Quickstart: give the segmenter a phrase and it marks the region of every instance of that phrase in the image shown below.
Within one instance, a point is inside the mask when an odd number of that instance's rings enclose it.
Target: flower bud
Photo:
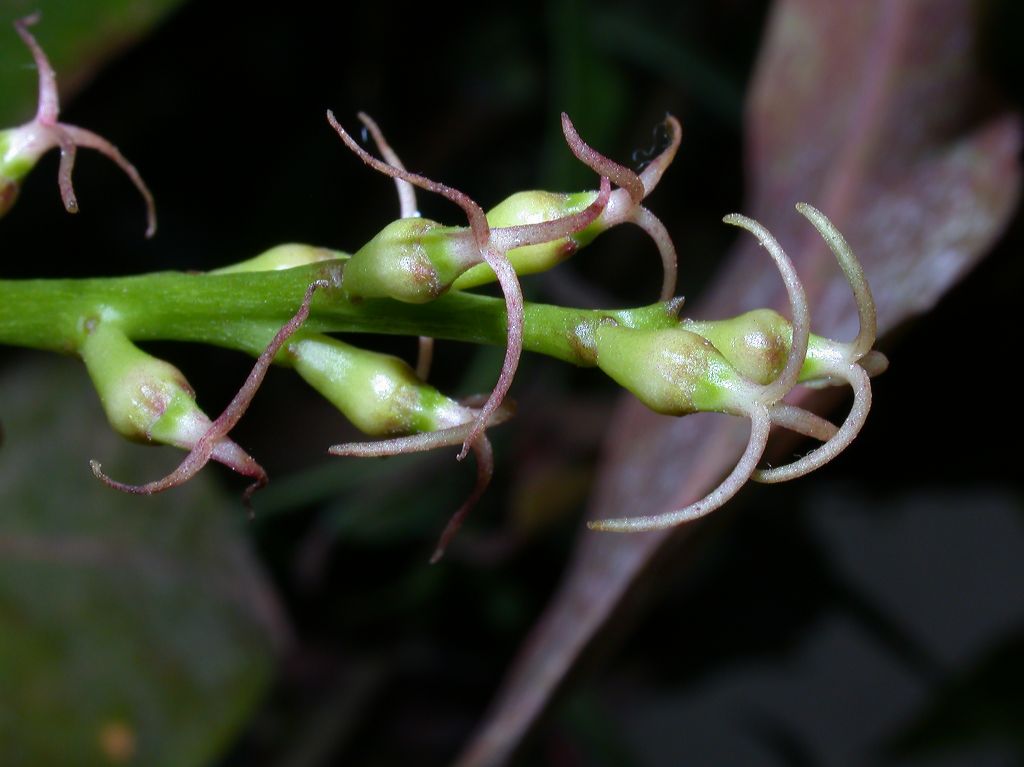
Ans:
[[[283,270],[312,264],[327,260],[347,258],[347,254],[325,248],[295,243],[290,243],[274,247],[252,258],[214,270],[211,274],[225,274]]]
[[[528,191],[514,194],[504,200],[487,213],[487,221],[492,228],[517,226],[557,220],[581,212],[593,203],[598,196],[597,192],[584,192],[565,194],[540,191]],[[521,276],[545,271],[568,259],[579,249],[590,243],[605,228],[599,219],[580,231],[548,242],[514,248],[506,253],[517,274]],[[454,289],[467,289],[495,280],[493,271],[485,264],[480,264],[469,269],[454,282]]]
[[[729,319],[703,322],[688,321],[683,324],[687,329],[700,335],[710,341],[732,365],[745,377],[757,383],[765,385],[775,380],[785,367],[792,338],[792,326],[782,315],[772,309],[758,309]]]
[[[745,403],[752,401],[753,388],[708,339],[680,327],[657,330],[633,329],[607,321],[597,328],[594,335],[598,366],[615,381],[633,393],[648,407],[656,412],[680,416],[699,411],[746,412]]]
[[[781,315],[771,309],[758,309],[730,319],[710,321],[684,321],[683,326],[688,330],[698,334],[711,342],[737,371],[755,383],[766,385],[777,378],[785,366],[792,339],[792,324]],[[833,367],[847,361],[849,345],[811,334],[799,379],[803,383],[829,381]],[[866,358],[866,367],[873,376],[885,370],[887,363],[883,356],[875,353]]]
[[[392,222],[352,256],[345,266],[343,277],[343,287],[350,296],[357,298],[391,298],[410,303],[424,303],[435,299],[449,289],[452,283],[467,267],[467,258],[479,260],[478,249],[465,249],[465,230],[446,226],[424,218],[406,218]]]
[[[79,351],[100,398],[110,424],[122,436],[137,442],[169,445],[188,450],[192,449],[211,426],[211,421],[196,404],[193,390],[177,368],[140,350],[118,328],[100,321],[93,323]],[[212,457],[243,475],[252,476],[257,470],[262,471],[246,453],[231,440],[224,438],[214,446]]]
[[[287,345],[288,359],[298,374],[340,410],[355,426],[368,435],[381,436],[427,432],[472,420],[472,412],[418,379],[410,366],[400,359],[392,356],[357,348],[330,337],[317,334],[304,334]]]

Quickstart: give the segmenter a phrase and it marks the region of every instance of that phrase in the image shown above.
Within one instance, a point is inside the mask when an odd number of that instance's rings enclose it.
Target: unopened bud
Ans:
[[[100,321],[93,324],[80,348],[80,353],[100,398],[110,424],[121,435],[134,441],[152,444],[163,444],[190,450],[209,429],[211,421],[197,405],[192,388],[177,368],[144,352],[133,344],[120,330],[110,324]],[[214,446],[212,458],[247,476],[253,474],[256,464],[242,449],[225,437]]]
[[[781,315],[771,309],[758,309],[730,319],[710,321],[684,321],[683,327],[709,340],[737,371],[755,383],[766,385],[777,378],[785,366],[792,341],[792,324]],[[799,378],[802,383],[829,380],[836,365],[848,361],[849,345],[811,334]],[[883,372],[887,366],[884,356],[875,351],[864,358],[863,366],[872,376]]]
[[[656,412],[680,416],[695,412],[745,412],[743,404],[751,400],[752,387],[708,339],[682,328],[655,330],[634,329],[608,322],[599,326],[594,333],[598,366],[615,381],[633,393],[648,407]]]
[[[347,258],[347,254],[325,248],[294,243],[290,243],[271,248],[263,253],[252,258],[214,270],[211,274],[225,274],[283,270],[317,263],[328,260]]]
[[[396,357],[357,348],[330,337],[310,334],[287,344],[287,352],[291,363],[300,376],[325,397],[365,434],[379,436],[428,432],[471,420],[471,411],[443,395],[433,387],[422,382],[408,364]]]
[[[783,316],[771,309],[757,309],[730,319],[703,322],[687,321],[683,326],[709,340],[740,373],[754,382],[765,385],[776,379],[785,366],[792,339],[792,326]]]
[[[504,200],[487,213],[487,221],[492,228],[519,226],[557,220],[581,212],[593,203],[598,196],[596,192],[585,192],[566,194],[537,191],[528,191],[514,194]],[[587,245],[605,228],[599,218],[580,231],[548,242],[514,248],[507,252],[507,257],[519,276],[546,271],[569,258],[579,249]],[[484,263],[469,269],[454,282],[454,289],[467,289],[495,280],[493,270]]]
[[[352,256],[345,266],[342,286],[351,296],[359,298],[391,298],[410,303],[424,303],[435,299],[446,291],[471,262],[479,261],[479,252],[474,248],[467,250],[468,232],[421,218],[406,218],[392,222]]]

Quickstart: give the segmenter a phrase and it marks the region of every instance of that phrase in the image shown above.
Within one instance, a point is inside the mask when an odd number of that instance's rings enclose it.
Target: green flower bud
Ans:
[[[765,385],[775,380],[785,367],[792,338],[792,326],[782,315],[772,309],[759,309],[729,319],[703,322],[687,321],[682,324],[687,329],[709,340],[740,373],[752,381]]]
[[[165,444],[190,451],[211,426],[211,421],[197,405],[192,388],[177,367],[141,351],[114,325],[100,320],[89,323],[85,339],[79,351],[100,398],[110,424],[121,435],[134,441],[150,444]],[[212,455],[214,459],[247,476],[251,476],[258,467],[252,459],[230,439],[222,438],[213,448]]]
[[[115,326],[108,322],[93,320],[87,323],[86,336],[79,351],[96,388],[109,421],[115,430],[123,436],[137,442],[168,445],[192,451],[214,425],[196,403],[193,390],[177,368],[140,350]],[[266,472],[240,447],[224,435],[211,444],[202,464],[211,458],[256,481],[245,496],[266,483]],[[201,464],[190,473],[175,472],[157,483],[145,486],[126,485],[112,480],[103,473],[98,462],[92,461],[93,473],[108,485],[124,491],[147,494],[178,485],[190,478]]]
[[[288,359],[298,374],[340,410],[355,426],[368,435],[381,436],[427,432],[472,420],[472,412],[418,379],[411,367],[399,358],[354,347],[331,337],[315,334],[303,334],[287,344]]]
[[[710,321],[683,321],[683,327],[709,340],[737,371],[755,383],[766,385],[777,378],[785,366],[792,339],[792,324],[781,315],[771,309],[758,309],[730,319]],[[811,334],[805,359],[800,371],[800,382],[815,382],[829,379],[835,366],[842,363],[848,357],[848,345]],[[879,374],[886,366],[878,361],[879,355],[868,357],[872,374]]]
[[[149,355],[138,348],[115,326],[101,321],[92,324],[80,349],[80,353],[99,395],[109,421],[115,430],[123,436],[138,442],[165,442],[168,436],[173,436],[173,425],[195,408],[192,390],[179,370],[172,365]]]
[[[633,393],[649,408],[660,413],[680,416],[695,412],[746,412],[746,405],[754,397],[753,388],[708,339],[680,327],[660,330],[634,329],[608,322],[599,325],[594,334],[598,366],[615,381]]]
[[[349,257],[345,253],[324,248],[294,243],[274,247],[255,257],[211,271],[212,274],[227,274],[249,272],[274,271],[309,265],[327,260],[342,259]]]
[[[424,218],[406,218],[392,222],[352,256],[345,266],[342,285],[350,296],[357,298],[377,298],[386,297],[410,303],[424,303],[435,299],[446,291],[469,264],[479,260],[479,251],[474,247],[466,248],[470,243],[467,230],[443,225]]]
[[[540,191],[528,191],[514,194],[504,200],[487,213],[487,221],[492,228],[516,226],[557,220],[583,211],[597,199],[597,192],[584,192],[563,194]],[[519,276],[547,271],[570,257],[580,248],[589,244],[605,227],[599,219],[580,231],[569,236],[543,243],[515,248],[508,251],[507,256]],[[453,288],[466,289],[494,281],[495,277],[492,269],[487,264],[480,264],[469,269],[455,281]]]

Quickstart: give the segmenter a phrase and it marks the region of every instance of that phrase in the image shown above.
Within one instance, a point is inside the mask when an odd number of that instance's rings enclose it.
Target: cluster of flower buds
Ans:
[[[862,269],[845,240],[823,213],[803,203],[796,206],[826,240],[852,288],[860,319],[860,331],[854,342],[843,343],[812,335],[806,294],[790,260],[773,236],[757,222],[734,213],[723,220],[754,233],[777,265],[788,292],[792,322],[772,310],[757,310],[732,319],[704,322],[681,319],[676,327],[654,330],[625,327],[610,319],[596,327],[592,339],[594,363],[654,411],[680,416],[699,411],[739,415],[752,421],[748,444],[734,469],[718,487],[685,508],[653,516],[592,522],[591,529],[614,531],[646,531],[674,526],[701,517],[722,506],[748,481],[778,482],[799,477],[827,463],[852,443],[865,421],[871,402],[870,377],[888,366],[885,357],[872,349],[876,330],[874,303]],[[344,283],[352,296],[386,296],[406,301],[426,302],[451,289],[467,289],[498,277],[508,304],[509,349],[499,382],[462,449],[479,437],[482,422],[506,393],[519,354],[522,297],[514,280],[503,280],[510,267],[516,276],[551,268],[609,227],[629,221],[643,228],[657,244],[664,266],[663,300],[673,295],[677,256],[664,226],[642,204],[674,157],[682,130],[674,118],[667,118],[668,146],[640,175],[617,164],[584,143],[565,114],[562,118],[563,130],[572,153],[601,176],[601,191],[568,195],[529,191],[511,196],[484,217],[480,208],[462,193],[406,171],[371,119],[361,115],[387,162],[371,157],[328,114],[328,119],[348,146],[369,165],[397,179],[403,218],[389,225],[347,264]],[[819,386],[848,383],[854,391],[854,406],[840,427],[806,410],[783,401],[797,385]],[[773,424],[822,441],[821,447],[785,466],[758,470]],[[418,217],[413,194],[402,182],[438,192],[462,207],[470,221],[469,230],[449,227]],[[393,439],[386,443],[390,452],[403,452],[406,443]],[[428,444],[427,435],[419,435],[416,445]],[[609,193],[609,179],[617,188]]]
[[[271,364],[288,365],[374,441],[334,445],[328,452],[341,456],[384,456],[462,444],[459,459],[474,452],[478,477],[472,493],[446,526],[433,557],[435,562],[492,478],[493,454],[485,430],[511,416],[506,399],[523,346],[524,304],[518,277],[554,267],[610,227],[629,222],[648,232],[660,252],[664,276],[661,293],[667,326],[635,327],[607,315],[576,340],[584,349],[579,363],[596,365],[656,412],[680,416],[699,411],[738,415],[751,421],[749,441],[735,468],[718,487],[690,506],[655,516],[597,521],[589,525],[597,530],[638,531],[665,528],[696,519],[722,506],[749,480],[778,483],[813,471],[843,451],[861,430],[871,404],[870,376],[883,371],[888,363],[873,347],[876,330],[874,302],[863,272],[848,244],[823,214],[805,203],[796,206],[829,244],[855,295],[861,330],[852,342],[842,343],[811,335],[808,302],[790,259],[768,231],[749,218],[734,213],[724,220],[753,233],[776,263],[788,292],[792,320],[770,310],[757,310],[731,319],[701,322],[675,318],[682,300],[668,301],[676,289],[676,252],[664,226],[643,204],[675,157],[681,137],[680,124],[670,116],[664,122],[667,146],[638,174],[588,147],[564,113],[561,124],[570,151],[599,176],[598,190],[569,194],[536,191],[514,194],[487,213],[465,193],[406,170],[371,118],[359,115],[384,160],[371,156],[327,113],[330,124],[355,155],[396,182],[401,215],[352,255],[303,245],[284,245],[216,273],[260,272],[334,262],[307,286],[296,314],[273,334],[238,393],[220,416],[211,421],[198,407],[192,390],[178,369],[139,350],[120,326],[116,310],[85,318],[79,350],[114,428],[129,439],[176,446],[189,451],[179,466],[164,478],[138,486],[113,481],[93,461],[94,474],[114,489],[149,495],[184,483],[213,458],[253,480],[244,498],[267,482],[266,471],[227,436],[248,407]],[[431,339],[421,339],[421,356],[415,370],[400,359],[358,348],[304,326],[318,289],[330,300],[388,299],[419,305],[497,279],[505,299],[506,353],[497,384],[489,395],[465,403],[451,399],[426,382]],[[39,68],[40,100],[34,121],[0,133],[0,216],[12,205],[22,178],[49,147],[61,148],[60,187],[68,211],[78,210],[70,178],[77,146],[96,148],[118,163],[141,190],[149,210],[149,235],[155,227],[152,199],[137,172],[111,144],[87,131],[59,123],[55,77],[47,59],[27,29],[34,17],[15,23]],[[783,400],[798,385],[850,384],[855,402],[841,427]],[[823,445],[788,465],[758,469],[773,424],[819,440]],[[462,208],[469,226],[447,226],[418,215],[414,186],[439,194]]]
[[[735,213],[724,220],[753,233],[775,261],[786,285],[793,319],[791,323],[772,310],[759,310],[725,321],[681,321],[677,328],[647,331],[605,324],[595,334],[598,366],[656,412],[680,416],[699,411],[727,413],[748,418],[752,422],[747,447],[731,474],[705,497],[683,508],[657,515],[596,521],[588,525],[595,530],[635,532],[668,528],[704,516],[725,504],[749,480],[771,483],[797,478],[829,462],[849,445],[861,430],[871,405],[870,375],[881,373],[889,364],[882,354],[872,350],[876,332],[875,306],[865,276],[849,245],[823,213],[802,202],[796,206],[829,244],[853,291],[861,324],[856,340],[846,344],[810,334],[810,314],[804,290],[785,251],[761,224]],[[840,428],[809,411],[782,401],[799,382],[809,385],[850,384],[854,395],[853,407]],[[788,465],[767,469],[758,469],[773,424],[824,442],[817,449]]]
[[[37,14],[15,22],[14,26],[33,56],[38,71],[39,87],[37,113],[31,121],[18,127],[0,131],[0,216],[4,215],[15,202],[22,181],[36,164],[41,156],[53,148],[60,148],[61,157],[58,174],[58,182],[63,203],[68,213],[77,213],[79,208],[72,182],[72,174],[78,146],[95,149],[114,161],[129,177],[144,198],[147,210],[147,223],[146,236],[150,237],[156,232],[156,218],[153,197],[135,167],[107,140],[85,129],[59,122],[59,103],[55,73],[43,50],[28,30],[39,18]]]
[[[362,112],[359,117],[385,159],[374,158],[353,139],[328,110],[326,118],[344,142],[364,163],[396,180],[402,217],[386,226],[346,262],[341,284],[348,298],[388,298],[411,303],[426,303],[453,289],[468,289],[497,279],[505,297],[507,314],[507,350],[498,382],[477,413],[473,424],[376,443],[362,452],[353,446],[331,452],[340,455],[384,455],[438,447],[461,439],[460,461],[472,449],[478,456],[478,482],[471,497],[456,514],[435,555],[435,561],[448,538],[483,491],[490,477],[491,451],[483,430],[498,420],[521,355],[524,314],[519,276],[553,268],[610,227],[629,222],[638,225],[652,237],[661,255],[664,275],[661,297],[664,301],[674,293],[676,277],[676,251],[663,225],[642,203],[675,157],[682,131],[675,117],[666,117],[668,145],[639,176],[597,152],[581,139],[567,114],[562,114],[562,128],[570,150],[600,177],[599,191],[564,194],[537,191],[515,194],[487,213],[463,192],[406,170],[374,121]],[[467,217],[469,227],[446,226],[418,215],[413,186],[437,193],[459,206]],[[424,379],[428,370],[432,339],[422,339],[417,374]]]
[[[266,472],[226,436],[249,406],[271,363],[289,366],[365,434],[385,438],[379,441],[334,445],[328,452],[341,456],[381,456],[421,451],[461,443],[478,420],[479,408],[453,400],[421,380],[407,363],[393,356],[358,348],[330,336],[302,328],[310,310],[315,290],[336,287],[322,280],[310,284],[295,316],[283,326],[260,355],[248,380],[220,417],[212,422],[196,407],[193,392],[178,369],[141,351],[118,329],[116,317],[96,317],[86,323],[86,336],[79,348],[112,425],[121,434],[136,441],[177,446],[189,452],[176,470],[161,479],[137,486],[111,480],[96,461],[92,463],[94,474],[114,489],[137,494],[154,494],[185,483],[212,458],[253,479],[244,496],[247,505],[253,493],[267,483]],[[216,271],[220,274],[266,271],[305,266],[336,258],[341,254],[321,248],[292,244],[277,247],[252,259]],[[471,447],[477,462],[477,481],[470,496],[445,527],[432,558],[438,560],[465,517],[489,483],[494,469],[490,442],[483,435]],[[505,404],[489,418],[489,427],[505,421],[512,413]]]
[[[360,113],[360,118],[374,138],[386,162],[373,157],[354,140],[328,110],[328,120],[347,146],[369,166],[397,180],[403,217],[387,226],[347,262],[342,286],[351,298],[387,297],[415,303],[430,301],[451,289],[468,288],[497,279],[505,297],[507,312],[507,351],[498,381],[482,408],[476,426],[468,434],[459,457],[464,457],[508,392],[522,351],[523,301],[518,276],[552,268],[609,227],[628,222],[639,225],[652,236],[661,253],[664,271],[662,299],[667,299],[675,290],[676,252],[662,223],[641,204],[675,156],[682,133],[678,123],[671,115],[666,120],[670,143],[639,176],[597,152],[580,138],[567,114],[562,115],[562,128],[571,151],[600,177],[599,192],[568,195],[529,191],[508,199],[488,214],[465,193],[406,170],[370,117]],[[439,194],[462,208],[469,222],[468,228],[446,226],[418,216],[411,185]],[[613,193],[611,181],[618,187]]]
[[[831,460],[850,444],[864,423],[871,401],[869,375],[883,371],[887,363],[881,354],[871,351],[875,338],[875,308],[863,271],[845,240],[822,213],[804,203],[796,209],[810,220],[831,247],[853,290],[862,327],[856,340],[847,345],[811,335],[808,302],[790,259],[771,234],[755,221],[735,213],[724,220],[752,232],[773,258],[785,282],[793,318],[791,323],[772,310],[758,310],[728,321],[708,322],[680,321],[676,328],[654,330],[629,328],[608,319],[593,332],[593,353],[598,366],[655,411],[680,416],[699,411],[729,413],[751,419],[748,446],[730,475],[704,498],[682,509],[649,517],[616,519],[591,523],[593,530],[638,531],[667,528],[703,516],[727,502],[747,481],[776,482],[801,476]],[[663,301],[674,293],[677,254],[661,222],[640,203],[654,188],[677,152],[681,131],[675,118],[667,118],[668,147],[639,175],[602,155],[582,141],[568,117],[562,114],[563,131],[571,151],[602,178],[600,192],[568,195],[529,191],[511,196],[484,217],[479,207],[460,192],[406,171],[370,118],[361,116],[388,162],[377,160],[361,149],[328,112],[329,121],[349,147],[367,163],[399,181],[403,218],[389,225],[347,264],[344,284],[353,296],[386,296],[406,301],[429,301],[447,290],[469,288],[498,277],[508,304],[509,350],[499,383],[483,411],[501,401],[514,372],[522,319],[521,299],[516,280],[503,281],[510,268],[516,276],[551,268],[607,228],[627,221],[641,226],[657,244],[664,266]],[[798,383],[821,384],[848,382],[854,390],[854,407],[841,427],[782,400]],[[758,470],[773,423],[824,442],[806,457],[782,467]],[[470,221],[470,230],[449,227],[418,217],[411,190],[402,188],[401,181],[435,191],[462,206]],[[462,452],[480,433],[474,428]],[[618,187],[609,193],[609,179]]]

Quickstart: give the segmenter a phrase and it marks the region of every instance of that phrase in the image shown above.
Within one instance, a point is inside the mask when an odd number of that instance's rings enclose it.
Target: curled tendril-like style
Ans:
[[[394,168],[403,171],[407,170],[404,165],[385,137],[376,122],[367,114],[360,111],[357,115],[369,133],[385,161]],[[395,182],[399,201],[401,218],[411,218],[419,216],[414,185],[403,178],[396,176],[392,178]]]
[[[792,314],[792,339],[784,368],[774,381],[760,388],[758,399],[765,403],[776,403],[796,385],[806,356],[810,332],[810,312],[805,293],[791,260],[773,236],[759,223],[738,213],[725,216],[723,222],[745,229],[755,235],[774,261],[785,283]]]
[[[858,312],[859,328],[857,336],[849,345],[848,359],[852,362],[858,362],[872,351],[877,332],[877,324],[874,300],[862,266],[843,236],[826,216],[811,205],[799,202],[796,206],[797,211],[811,222],[831,249],[847,279],[853,293]]]
[[[187,455],[173,472],[160,479],[141,485],[127,484],[113,480],[102,471],[101,465],[96,459],[89,462],[96,477],[112,488],[132,494],[150,495],[176,487],[188,481],[212,459],[219,460],[255,481],[244,491],[243,501],[251,513],[251,496],[267,484],[268,478],[264,469],[246,455],[248,461],[240,465],[221,458],[235,455],[234,449],[241,450],[226,437],[247,410],[275,357],[287,340],[308,318],[315,289],[330,287],[326,280],[316,280],[308,286],[298,311],[279,331],[257,359],[247,379],[223,412],[198,439]]]
[[[681,142],[682,130],[677,119],[669,114],[664,122],[669,138],[669,145],[653,159],[639,175],[601,154],[582,140],[567,114],[563,112],[561,116],[563,132],[569,148],[578,159],[600,175],[610,178],[620,189],[613,193],[600,219],[607,228],[627,222],[637,225],[654,241],[662,260],[663,278],[660,300],[665,301],[674,296],[677,280],[677,255],[674,244],[662,222],[640,203],[654,190],[664,172],[673,160]]]
[[[513,248],[555,240],[583,229],[599,216],[608,202],[610,195],[609,181],[602,176],[601,190],[596,201],[583,211],[554,221],[493,229],[489,226],[483,209],[467,195],[453,188],[375,158],[360,146],[337,121],[332,111],[327,110],[328,121],[349,149],[368,165],[384,174],[441,195],[461,208],[467,217],[473,243],[481,258],[494,271],[505,298],[507,319],[507,333],[506,352],[499,379],[462,444],[459,460],[464,459],[475,441],[480,438],[488,421],[500,406],[510,387],[521,355],[524,316],[523,297],[517,274],[508,259],[507,252]]]
[[[560,117],[564,136],[570,149],[577,158],[600,175],[608,177],[617,186],[626,191],[628,196],[634,205],[639,205],[645,195],[644,187],[639,177],[631,170],[613,161],[595,150],[582,140],[567,113],[563,112]]]
[[[870,379],[866,371],[857,364],[844,361],[837,363],[829,369],[830,375],[837,380],[846,381],[853,390],[854,402],[843,424],[815,450],[799,459],[783,466],[755,471],[751,476],[755,481],[765,483],[776,483],[798,478],[805,475],[826,464],[841,453],[856,438],[864,424],[871,406],[872,398]],[[787,425],[779,421],[780,425]]]
[[[55,146],[60,149],[61,157],[58,172],[58,182],[63,203],[68,213],[77,213],[79,208],[72,181],[72,173],[78,147],[86,147],[98,151],[117,164],[133,183],[144,199],[147,211],[146,237],[153,237],[157,227],[154,199],[138,171],[113,144],[100,136],[85,129],[59,122],[59,101],[55,73],[45,53],[27,28],[39,21],[39,13],[14,21],[15,29],[33,56],[39,74],[39,93],[37,111],[34,120],[16,130],[19,139],[17,148],[27,156],[37,157]]]
[[[810,317],[804,292],[787,255],[764,227],[749,218],[735,214],[726,217],[724,221],[746,229],[755,235],[773,258],[786,284],[792,315],[792,338],[785,365],[775,380],[765,385],[749,382],[750,394],[729,411],[750,418],[751,427],[746,448],[733,470],[720,484],[701,499],[681,509],[657,515],[594,521],[587,524],[591,529],[618,532],[637,532],[664,529],[697,519],[719,508],[732,498],[747,481],[782,482],[802,476],[828,463],[845,449],[857,435],[865,422],[871,403],[870,372],[881,372],[887,364],[883,355],[872,350],[876,333],[876,317],[873,299],[861,266],[846,241],[824,215],[810,205],[801,202],[796,207],[815,227],[830,246],[851,288],[857,305],[860,327],[857,337],[850,343],[833,345],[834,353],[831,358],[818,362],[818,372],[828,380],[848,383],[853,390],[854,402],[848,415],[840,427],[804,409],[781,401],[797,382],[807,351]],[[772,424],[823,441],[822,445],[798,460],[780,467],[758,470],[757,465],[764,452]]]
[[[881,354],[871,350],[876,338],[877,324],[874,301],[862,267],[845,239],[823,213],[804,202],[796,206],[799,213],[808,219],[819,232],[834,254],[852,290],[858,311],[859,329],[854,341],[841,345],[843,353],[830,362],[825,372],[831,379],[848,383],[853,391],[854,401],[850,411],[842,426],[819,447],[802,458],[787,465],[758,471],[752,476],[755,481],[773,483],[798,478],[826,464],[844,450],[855,438],[865,423],[872,401],[869,368],[880,373],[888,363]]]
[[[390,166],[399,170],[406,171],[405,166],[384,136],[376,122],[366,113],[360,111],[357,115],[374,141],[381,155]],[[411,183],[400,177],[394,176],[399,202],[401,219],[419,217],[415,188]],[[415,367],[416,375],[425,382],[429,377],[434,352],[434,338],[420,336],[418,340],[417,362]]]
[[[771,417],[767,408],[759,403],[754,403],[746,414],[752,424],[746,448],[733,470],[716,488],[699,500],[681,509],[656,515],[592,521],[588,523],[589,529],[612,532],[642,532],[670,528],[698,519],[718,509],[730,500],[749,480],[766,447],[771,426]]]
[[[332,455],[350,457],[380,457],[427,451],[442,447],[458,445],[465,440],[473,427],[475,418],[472,409],[467,408],[467,421],[458,425],[419,434],[382,440],[339,444],[331,447],[328,451]],[[490,442],[484,433],[471,447],[477,464],[477,477],[471,493],[448,521],[430,559],[431,564],[437,563],[443,556],[450,542],[460,528],[465,518],[482,496],[491,481],[494,466],[493,453]],[[488,426],[499,425],[512,416],[514,410],[505,402],[490,418]]]

